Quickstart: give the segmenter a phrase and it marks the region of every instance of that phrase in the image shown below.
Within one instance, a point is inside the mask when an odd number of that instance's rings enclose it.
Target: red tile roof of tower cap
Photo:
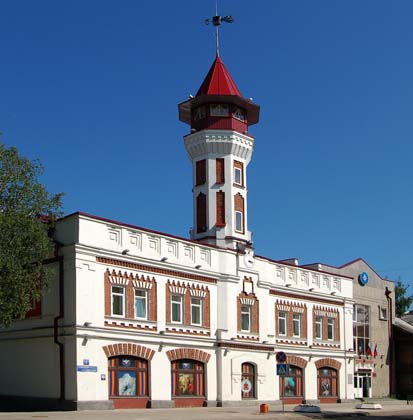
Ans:
[[[205,104],[216,103],[230,103],[246,110],[247,116],[247,125],[250,126],[257,123],[259,120],[260,107],[253,102],[252,98],[249,99],[243,98],[239,90],[223,63],[218,54],[215,59],[195,97],[189,94],[189,99],[178,104],[179,116],[179,120],[187,124],[191,125],[192,121],[192,112],[195,108]]]
[[[237,96],[242,97],[241,93],[230,75],[224,64],[218,54],[217,55],[203,82],[196,95],[196,97],[203,95],[224,95]]]

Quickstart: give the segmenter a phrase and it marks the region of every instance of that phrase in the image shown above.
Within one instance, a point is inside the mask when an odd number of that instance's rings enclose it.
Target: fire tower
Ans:
[[[190,134],[184,136],[185,147],[193,166],[193,197],[194,219],[190,238],[222,247],[236,249],[251,245],[251,233],[248,229],[247,219],[247,166],[250,161],[254,145],[254,139],[248,132],[249,127],[259,121],[259,106],[253,103],[251,99],[244,99],[218,54],[195,97],[179,104],[179,119],[190,126]]]

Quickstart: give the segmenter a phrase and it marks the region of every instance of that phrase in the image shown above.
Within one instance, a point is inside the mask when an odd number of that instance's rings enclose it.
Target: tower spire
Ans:
[[[218,57],[220,56],[219,49],[219,27],[223,22],[228,23],[233,23],[234,21],[233,17],[229,15],[223,16],[223,17],[218,15],[218,0],[216,0],[215,5],[215,15],[210,19],[206,19],[204,24],[209,25],[210,21],[215,27],[216,49],[216,56]]]

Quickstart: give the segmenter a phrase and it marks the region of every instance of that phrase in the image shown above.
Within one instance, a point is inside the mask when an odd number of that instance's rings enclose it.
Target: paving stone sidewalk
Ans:
[[[356,403],[333,404],[321,404],[321,413],[304,414],[293,412],[294,406],[285,406],[284,414],[280,405],[270,407],[269,413],[260,415],[258,407],[199,408],[173,409],[122,410],[100,411],[54,412],[0,413],[0,420],[126,420],[225,420],[272,420],[276,419],[283,420],[297,420],[339,418],[367,418],[372,419],[376,416],[386,418],[413,419],[413,406],[402,400],[383,400],[378,402],[384,407],[380,410],[361,410],[355,408]]]

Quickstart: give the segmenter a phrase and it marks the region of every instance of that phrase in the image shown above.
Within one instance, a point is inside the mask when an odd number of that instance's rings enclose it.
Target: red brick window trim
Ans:
[[[216,161],[216,183],[219,184],[224,184],[225,182],[225,164],[224,166],[225,160],[222,158],[217,158]]]
[[[338,309],[331,308],[325,307],[317,306],[313,308],[313,337],[315,341],[325,341],[336,342],[340,341],[340,332],[339,317],[339,313]]]
[[[176,324],[204,328],[210,328],[210,293],[208,287],[203,285],[202,286],[183,282],[168,281],[166,288],[166,322],[170,324]],[[180,312],[180,316],[177,320],[178,309]]]
[[[206,159],[204,159],[196,162],[196,186],[202,185],[206,183]]]
[[[238,332],[242,333],[259,334],[259,302],[254,293],[247,294],[242,292],[238,295],[237,302],[237,328]],[[246,328],[248,321],[248,328]]]
[[[225,225],[225,192],[219,190],[216,194],[216,226],[219,227],[224,227]]]
[[[275,313],[276,335],[278,337],[287,337],[291,339],[307,339],[307,308],[305,304],[296,304],[277,300],[275,307]]]
[[[155,351],[151,349],[144,346],[139,345],[130,343],[118,343],[110,345],[104,346],[102,348],[108,358],[113,356],[122,355],[130,355],[149,360],[153,358]]]
[[[105,316],[115,316],[130,319],[139,319],[153,322],[157,320],[157,290],[155,278],[142,275],[112,270],[111,273],[108,268],[105,273]],[[145,304],[145,318],[137,317],[136,311],[140,309],[134,304],[139,305],[139,302],[134,302],[141,299],[136,294],[135,290],[139,290],[144,292]],[[121,306],[122,311],[118,311]]]
[[[324,367],[328,367],[332,368],[336,370],[340,370],[341,366],[341,363],[334,359],[328,358],[324,358],[315,362],[316,368],[319,369],[323,368]]]
[[[168,359],[171,361],[182,359],[189,359],[196,360],[201,362],[208,363],[210,359],[211,355],[201,350],[196,349],[182,348],[178,348],[176,349],[170,350],[166,352]]]

